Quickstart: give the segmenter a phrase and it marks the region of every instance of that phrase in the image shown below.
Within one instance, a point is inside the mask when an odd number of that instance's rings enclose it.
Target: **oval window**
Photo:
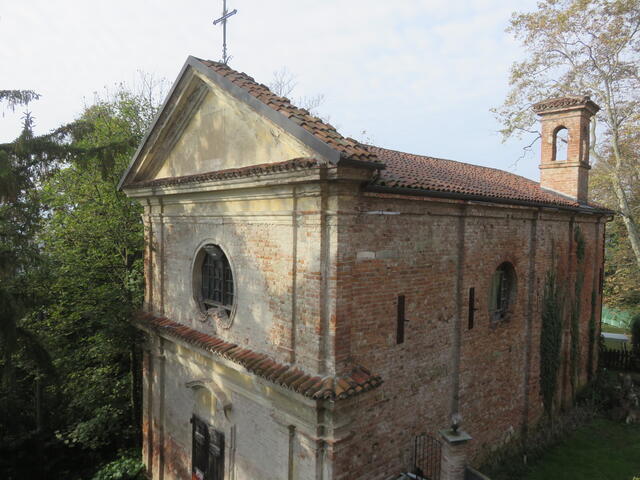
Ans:
[[[230,314],[234,303],[234,280],[230,264],[224,252],[219,246],[212,244],[208,244],[203,247],[199,255],[201,261],[196,263],[196,269],[199,262],[200,267],[199,298],[204,311],[213,310],[224,309],[228,315]]]

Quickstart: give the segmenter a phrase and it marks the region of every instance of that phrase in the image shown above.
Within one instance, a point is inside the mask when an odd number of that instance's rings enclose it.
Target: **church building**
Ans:
[[[525,434],[545,413],[567,406],[595,372],[601,305],[605,224],[612,213],[588,202],[589,122],[599,107],[586,96],[555,98],[533,106],[541,120],[541,183],[505,171],[367,145],[341,135],[331,126],[228,65],[189,57],[154,123],[121,180],[121,189],[144,206],[146,285],[144,311],[134,321],[147,338],[143,364],[143,456],[150,478],[166,480],[388,480],[410,472],[417,478],[463,479],[466,467],[476,465],[492,450]],[[542,344],[554,319],[561,321],[550,343],[557,345],[560,366],[549,381]]]

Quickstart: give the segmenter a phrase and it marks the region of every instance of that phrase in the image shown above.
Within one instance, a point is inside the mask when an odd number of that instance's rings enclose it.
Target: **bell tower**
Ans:
[[[590,168],[589,158],[590,124],[591,117],[600,109],[589,97],[590,96],[570,96],[550,99],[533,105],[534,110],[540,118],[542,143],[541,148],[541,162],[539,167],[541,171],[540,187],[557,192],[575,199],[580,203],[586,203],[588,199],[588,172]]]

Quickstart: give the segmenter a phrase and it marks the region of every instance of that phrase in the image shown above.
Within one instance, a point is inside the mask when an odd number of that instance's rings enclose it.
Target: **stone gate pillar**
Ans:
[[[450,429],[440,431],[440,435],[442,439],[442,451],[441,474],[441,480],[464,480],[465,476],[465,470],[467,462],[467,442],[473,438],[469,434],[460,430],[456,432]]]

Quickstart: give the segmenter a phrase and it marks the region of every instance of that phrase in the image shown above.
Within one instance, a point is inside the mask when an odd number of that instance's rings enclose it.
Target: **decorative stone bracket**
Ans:
[[[196,389],[205,388],[214,396],[221,407],[227,420],[229,420],[229,415],[232,409],[232,403],[228,397],[213,380],[196,380],[190,381],[185,384],[187,388]]]

